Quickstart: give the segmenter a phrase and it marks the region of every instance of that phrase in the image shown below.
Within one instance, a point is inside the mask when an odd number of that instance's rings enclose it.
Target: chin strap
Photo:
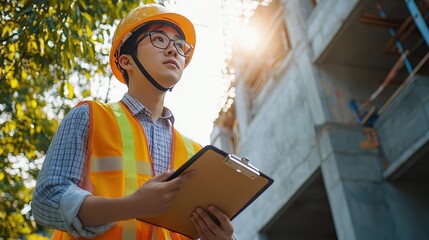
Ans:
[[[131,55],[134,61],[137,65],[139,69],[142,73],[149,81],[151,84],[159,90],[164,92],[168,91],[172,91],[172,90],[174,86],[170,87],[171,88],[166,88],[162,86],[150,75],[137,58],[135,53],[131,53],[130,55]]]

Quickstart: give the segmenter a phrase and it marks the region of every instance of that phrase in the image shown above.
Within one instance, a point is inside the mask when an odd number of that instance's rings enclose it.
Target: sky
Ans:
[[[180,81],[174,88],[172,92],[167,92],[165,102],[165,106],[172,111],[175,118],[175,126],[177,130],[204,146],[210,144],[210,134],[213,127],[213,123],[223,103],[224,93],[228,86],[226,80],[223,79],[221,73],[225,53],[222,32],[221,5],[219,0],[202,1],[194,0],[177,0],[166,6],[171,10],[185,16],[192,21],[195,27],[197,40],[193,57],[190,63],[185,70]],[[110,101],[117,101],[121,99],[126,90],[126,86],[120,83],[116,79],[112,83],[112,88],[109,93]]]

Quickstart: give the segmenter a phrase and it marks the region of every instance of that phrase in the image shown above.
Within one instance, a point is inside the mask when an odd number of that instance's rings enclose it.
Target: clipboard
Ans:
[[[181,174],[191,170],[197,170],[196,174],[181,187],[174,201],[167,211],[161,215],[156,217],[138,219],[182,234],[192,238],[198,237],[198,233],[190,218],[191,214],[197,207],[201,207],[205,209],[210,205],[214,205],[222,211],[232,220],[246,208],[268,188],[273,183],[273,179],[262,173],[255,167],[250,164],[247,158],[240,158],[232,154],[228,154],[212,145],[208,145],[203,148],[174,173],[170,177],[167,181],[173,179]]]

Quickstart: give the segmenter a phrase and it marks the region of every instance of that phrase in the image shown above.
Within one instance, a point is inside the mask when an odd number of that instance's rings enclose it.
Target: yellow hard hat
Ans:
[[[188,65],[192,57],[196,42],[196,36],[194,27],[190,20],[181,15],[170,11],[161,5],[153,4],[148,4],[136,8],[129,12],[121,21],[115,31],[113,36],[112,45],[110,52],[110,65],[113,73],[123,84],[125,81],[121,71],[119,68],[118,60],[121,48],[125,41],[132,35],[133,31],[137,30],[142,24],[153,21],[165,21],[174,24],[181,30],[182,30],[186,41],[193,46],[192,50],[186,57],[185,67]]]

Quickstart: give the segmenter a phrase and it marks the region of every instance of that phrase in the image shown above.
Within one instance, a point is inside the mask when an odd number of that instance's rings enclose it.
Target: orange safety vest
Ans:
[[[90,111],[90,119],[88,143],[88,156],[83,188],[91,192],[94,196],[121,197],[132,193],[154,175],[153,163],[144,131],[140,123],[129,111],[123,103],[104,104],[93,101],[80,102],[78,106],[88,103]],[[119,222],[112,228],[94,239],[102,239],[171,240],[184,240],[189,238],[180,234],[134,219]],[[177,169],[199,150],[201,146],[179,133],[173,127],[172,150],[170,165],[170,169]],[[52,239],[74,239],[70,234],[56,230]]]

